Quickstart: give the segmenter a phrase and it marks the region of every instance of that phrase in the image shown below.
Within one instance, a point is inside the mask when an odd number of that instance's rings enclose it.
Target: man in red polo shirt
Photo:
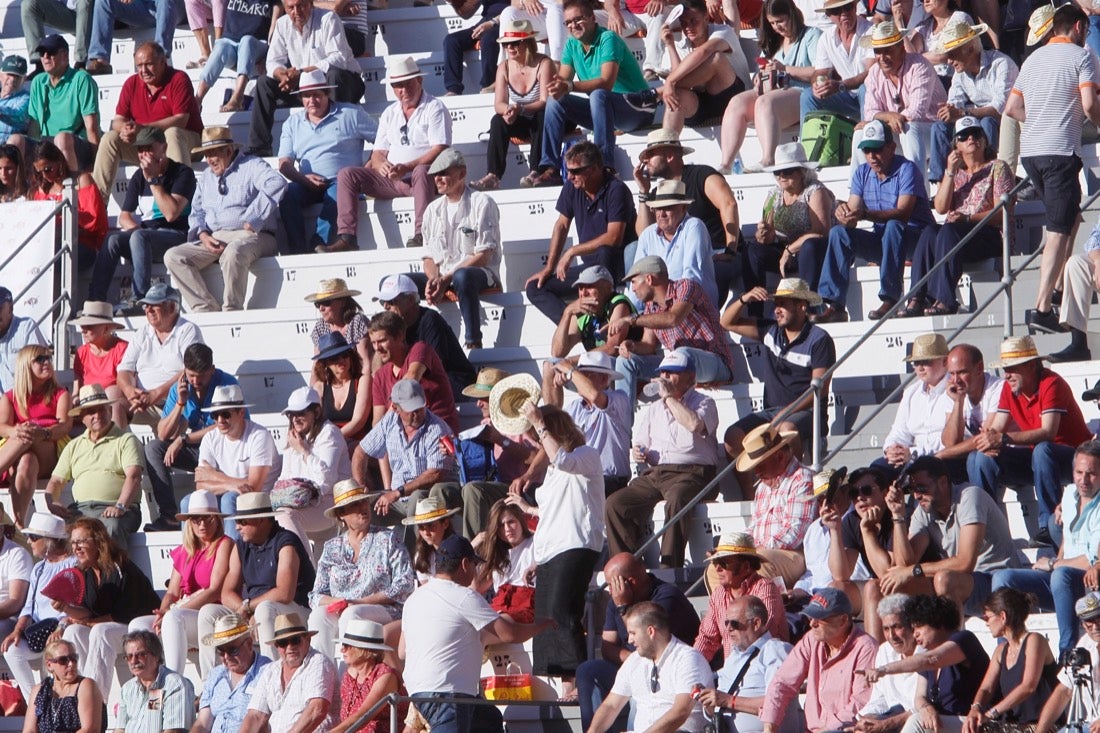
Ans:
[[[1048,524],[1054,519],[1053,512],[1060,502],[1065,484],[1072,481],[1073,455],[1078,444],[1093,439],[1067,382],[1042,364],[1042,360],[1031,336],[1007,338],[1001,345],[1001,364],[1006,374],[997,413],[990,424],[976,436],[976,450],[969,455],[967,465],[969,481],[982,488],[999,501],[1003,495],[1002,476],[1032,477],[1039,508],[1039,530],[1032,543],[1054,546]]]
[[[91,175],[106,199],[110,194],[120,160],[137,165],[136,135],[142,127],[151,126],[162,129],[165,134],[168,158],[191,167],[191,149],[199,145],[203,125],[192,82],[185,72],[169,67],[166,53],[156,42],[139,43],[134,55],[136,73],[124,82],[110,130],[102,136]]]

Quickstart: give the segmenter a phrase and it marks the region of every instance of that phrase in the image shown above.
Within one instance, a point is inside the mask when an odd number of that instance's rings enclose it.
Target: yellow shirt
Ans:
[[[125,470],[132,466],[145,467],[140,440],[131,432],[121,430],[117,425],[113,425],[107,434],[93,443],[86,433],[71,441],[62,452],[52,475],[64,481],[73,480],[72,494],[76,502],[103,502],[113,504],[119,500],[125,480]]]

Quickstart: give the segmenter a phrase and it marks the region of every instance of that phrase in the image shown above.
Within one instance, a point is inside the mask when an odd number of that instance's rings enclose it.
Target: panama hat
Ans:
[[[392,647],[383,643],[383,626],[377,622],[365,619],[352,619],[348,624],[340,640],[343,645],[364,649],[372,649],[386,651],[393,651]]]
[[[229,409],[246,408],[253,406],[251,403],[245,403],[241,387],[237,384],[229,384],[215,387],[211,399],[210,405],[200,409],[205,413],[214,413]]]
[[[1052,30],[1052,25],[1055,13],[1055,8],[1053,3],[1049,3],[1041,6],[1032,12],[1029,18],[1028,23],[1029,32],[1026,41],[1026,46],[1031,46],[1039,44]]]
[[[416,503],[413,516],[404,518],[402,524],[408,526],[424,524],[457,514],[461,509],[456,508],[448,509],[442,498],[430,496],[420,500]]]
[[[762,168],[766,172],[774,172],[798,167],[809,170],[815,170],[819,167],[819,163],[807,160],[804,148],[800,142],[783,143],[775,149],[775,164]]]
[[[945,337],[941,334],[933,334],[929,333],[916,336],[913,341],[911,351],[905,360],[910,363],[924,360],[945,359],[950,351]]]
[[[790,443],[798,437],[797,431],[780,432],[768,424],[764,424],[754,429],[747,434],[743,442],[743,450],[736,460],[736,471],[746,472],[751,470],[768,457]]]
[[[759,569],[763,561],[756,548],[754,540],[751,533],[736,531],[734,532],[726,532],[721,535],[714,552],[707,559],[712,562],[725,557],[746,557],[750,559],[755,568]]]
[[[175,515],[176,521],[182,521],[190,517],[203,516],[212,516],[225,517],[226,515],[221,512],[219,506],[217,497],[211,492],[199,489],[191,493],[188,500],[188,506],[187,510]]]
[[[210,150],[222,147],[239,147],[233,138],[229,127],[225,126],[211,126],[203,129],[199,146],[192,148],[191,152],[193,155],[202,154]]]
[[[252,631],[245,619],[234,613],[230,613],[215,620],[212,633],[202,637],[201,641],[204,646],[221,646],[247,636],[251,639]]]
[[[877,49],[890,47],[902,42],[905,36],[904,29],[898,28],[892,20],[886,20],[874,26],[871,32],[861,37],[859,42],[861,47]]]
[[[296,94],[301,94],[306,92],[336,89],[336,86],[328,83],[324,73],[319,68],[314,70],[302,73],[299,78],[299,88],[291,93]]]
[[[382,81],[383,84],[390,85],[425,76],[411,55],[399,58],[391,58],[387,63],[387,76]]]
[[[653,153],[656,149],[671,148],[675,149],[683,155],[691,154],[695,149],[683,145],[680,141],[678,133],[673,130],[659,128],[650,132],[647,136],[645,148],[639,153],[639,160],[647,160]]]
[[[107,395],[104,388],[98,384],[91,384],[82,386],[74,403],[74,407],[68,411],[69,417],[77,417],[83,414],[86,410],[112,405],[119,400],[111,398]]]
[[[576,368],[581,371],[606,375],[613,380],[617,380],[622,378],[621,374],[615,370],[613,361],[609,354],[598,350],[583,352],[579,358]]]
[[[48,512],[35,512],[31,517],[30,521],[24,531],[27,536],[35,536],[44,537],[52,539],[64,539],[69,536],[65,528],[64,520]]]
[[[508,44],[521,42],[529,38],[536,38],[537,34],[529,20],[513,19],[509,21],[501,24],[500,33],[497,42],[499,44]]]
[[[324,515],[331,519],[335,519],[339,509],[364,501],[371,501],[381,495],[376,492],[371,492],[353,479],[346,479],[335,484],[333,488],[333,506],[324,510]]]
[[[823,302],[821,296],[810,288],[806,281],[800,278],[783,278],[779,283],[772,298],[785,298],[803,300],[811,306],[815,306],[819,305]]]
[[[124,326],[113,320],[113,307],[110,303],[98,301],[85,301],[79,318],[73,319],[72,324],[78,326],[108,325],[116,329],[122,329]]]
[[[1000,362],[992,366],[999,367],[1008,367],[1023,364],[1035,360],[1044,358],[1038,352],[1037,348],[1031,336],[1024,336],[1020,337],[1010,337],[1001,344],[1000,351]]]
[[[338,278],[333,278],[329,279],[322,279],[318,286],[318,291],[304,297],[305,301],[313,303],[320,301],[326,301],[341,298],[349,298],[361,295],[361,291],[350,289],[344,279]]]
[[[686,186],[681,180],[665,179],[658,184],[654,193],[647,198],[646,203],[650,208],[662,208],[677,205],[687,205],[693,203],[695,199],[689,198],[686,194]]]
[[[816,12],[821,13],[826,13],[830,10],[843,7],[854,3],[857,0],[826,0],[826,1],[821,8],[816,9]]]
[[[825,496],[827,501],[831,501],[835,494],[844,483],[847,476],[847,470],[844,466],[838,469],[825,469],[817,473],[813,479],[813,494],[814,498]]]
[[[287,614],[279,614],[275,619],[272,637],[264,643],[272,644],[283,639],[292,638],[300,636],[313,636],[319,633],[315,630],[310,630],[302,621],[299,613],[289,613]]]
[[[494,385],[489,395],[490,420],[493,426],[504,435],[520,435],[529,429],[530,423],[520,412],[521,407],[525,401],[532,400],[537,404],[541,394],[541,385],[532,375],[522,373],[507,377]]]
[[[493,367],[487,367],[479,370],[475,383],[466,387],[462,391],[462,395],[475,399],[484,399],[488,398],[493,387],[499,382],[509,376],[509,372]]]
[[[227,518],[231,520],[244,520],[269,517],[273,518],[278,514],[272,507],[269,493],[262,491],[242,494],[238,497],[236,513]]]
[[[963,20],[950,21],[941,32],[936,42],[933,46],[933,53],[944,54],[952,50],[960,48],[988,31],[988,25],[983,23],[971,25]]]

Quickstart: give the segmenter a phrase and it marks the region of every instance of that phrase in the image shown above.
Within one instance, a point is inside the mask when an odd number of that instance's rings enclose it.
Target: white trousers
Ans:
[[[189,648],[199,648],[198,620],[200,611],[191,609],[171,609],[165,614],[161,624],[160,637],[164,651],[164,663],[169,669],[183,675]],[[133,631],[143,630],[152,631],[156,616],[151,615],[138,617],[129,623],[128,630]]]
[[[544,12],[538,15],[533,15],[525,11],[510,6],[501,13],[499,26],[504,27],[511,20],[529,20],[537,34],[536,39],[548,42],[550,58],[555,61],[560,61],[565,39],[565,33],[563,19],[563,9],[561,3],[554,0],[543,0]]]
[[[1077,330],[1087,333],[1091,300],[1095,289],[1093,277],[1093,263],[1086,254],[1075,254],[1068,259],[1063,269],[1063,295],[1059,321]],[[1100,236],[1100,226],[1092,232],[1091,237]]]
[[[344,633],[349,622],[356,619],[375,621],[383,626],[395,620],[386,606],[370,604],[354,604],[349,606],[338,616],[327,612],[323,605],[310,611],[308,623],[309,629],[319,631],[311,640],[311,646],[323,655],[335,660],[340,658],[335,646]]]

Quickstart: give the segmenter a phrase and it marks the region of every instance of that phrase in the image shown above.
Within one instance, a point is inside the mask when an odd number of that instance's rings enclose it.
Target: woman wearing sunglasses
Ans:
[[[103,733],[107,726],[107,713],[104,696],[94,680],[83,676],[79,671],[79,656],[73,644],[61,639],[53,639],[46,646],[43,653],[44,666],[50,674],[32,691],[33,713],[29,710],[24,720],[23,733],[67,733],[75,731],[82,733]]]
[[[11,488],[13,517],[17,527],[24,528],[38,480],[50,477],[61,451],[68,442],[73,419],[69,416],[72,401],[70,393],[61,386],[56,378],[51,348],[45,346],[30,345],[21,349],[16,358],[14,386],[0,397],[0,478],[6,476]]]
[[[83,270],[92,266],[98,252],[105,240],[108,227],[106,203],[90,174],[71,171],[62,152],[50,141],[41,141],[38,146],[33,163],[33,185],[29,198],[34,201],[51,201],[60,202],[66,195],[65,180],[76,177],[77,185],[78,240],[77,259],[79,269]]]
[[[355,296],[361,295],[361,291],[349,289],[346,282],[341,278],[321,279],[317,291],[305,297],[306,301],[313,304],[318,312],[318,318],[310,334],[315,356],[323,350],[321,340],[326,334],[339,333],[347,343],[353,346],[364,364],[370,364],[372,356],[368,334],[368,319],[364,314],[362,306],[355,300]]]

